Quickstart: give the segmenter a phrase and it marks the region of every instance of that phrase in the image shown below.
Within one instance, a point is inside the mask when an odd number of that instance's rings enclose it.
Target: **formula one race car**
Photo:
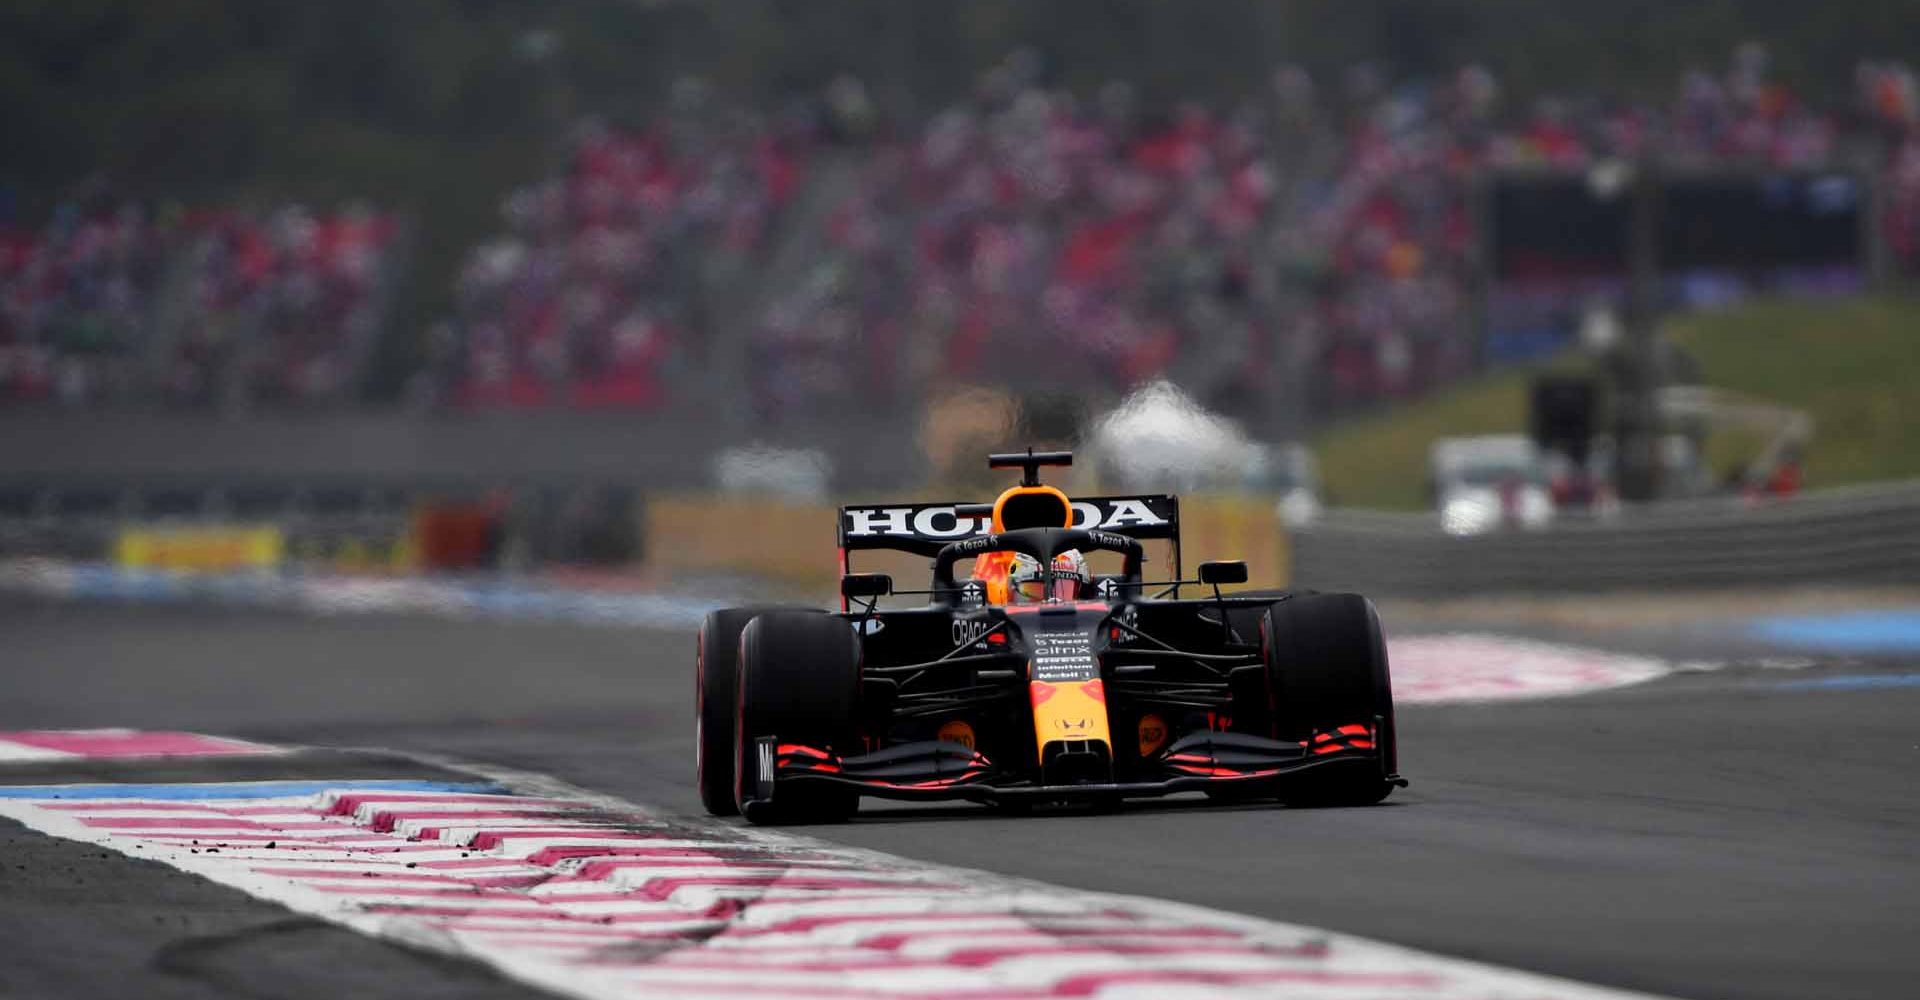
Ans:
[[[697,775],[704,806],[716,816],[739,812],[754,823],[832,821],[850,817],[862,795],[911,800],[971,800],[1016,807],[1039,802],[1102,801],[1196,790],[1231,801],[1270,797],[1294,805],[1371,805],[1405,782],[1396,772],[1394,714],[1382,631],[1371,603],[1358,595],[1274,592],[1221,594],[1220,585],[1246,582],[1244,562],[1203,562],[1195,580],[1180,580],[1178,500],[1168,495],[1073,499],[1038,480],[1040,466],[1071,464],[1070,452],[991,455],[990,466],[1023,468],[1023,480],[992,503],[841,508],[841,610],[734,608],[710,613],[700,631],[697,658]],[[890,548],[933,557],[932,589],[895,592],[887,575],[851,573],[850,551]],[[1168,540],[1173,577],[1148,583],[1142,541]],[[888,593],[926,595],[930,604],[903,610],[877,607]],[[1181,599],[1179,591],[1198,586],[1205,596]],[[1090,573],[1098,561],[1118,572]]]

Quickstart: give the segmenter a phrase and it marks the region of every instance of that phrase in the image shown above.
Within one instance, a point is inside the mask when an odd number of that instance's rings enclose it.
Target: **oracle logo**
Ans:
[[[996,627],[995,623],[988,621],[975,621],[956,619],[951,624],[951,635],[954,646],[959,647],[973,643]]]

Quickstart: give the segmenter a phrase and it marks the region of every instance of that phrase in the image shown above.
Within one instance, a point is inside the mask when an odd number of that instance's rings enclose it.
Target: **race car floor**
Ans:
[[[1920,666],[1898,657],[1815,660],[1798,671],[1735,663],[1596,694],[1544,701],[1407,707],[1401,715],[1403,769],[1415,784],[1376,809],[1309,811],[1172,802],[1097,816],[1075,811],[1006,819],[976,808],[871,808],[855,824],[807,831],[829,841],[1080,888],[1158,897],[1344,931],[1462,957],[1671,996],[1711,998],[1909,998],[1920,979],[1920,812],[1913,769],[1920,763]],[[120,726],[198,731],[278,743],[390,748],[509,765],[673,812],[698,812],[691,779],[691,635],[679,632],[383,618],[312,619],[270,613],[13,603],[0,604],[0,729]],[[501,997],[538,995],[477,966],[382,944],[174,871],[0,824],[0,995],[31,997]],[[0,781],[114,780],[113,765],[18,766]],[[167,780],[228,780],[235,764],[166,764]],[[410,775],[417,764],[356,757],[360,765]],[[1645,637],[1587,637],[1644,650]]]

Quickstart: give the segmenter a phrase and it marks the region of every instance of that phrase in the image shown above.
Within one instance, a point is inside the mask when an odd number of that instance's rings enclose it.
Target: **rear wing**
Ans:
[[[839,511],[838,538],[845,573],[845,552],[885,548],[933,557],[946,545],[964,538],[990,533],[990,504],[929,503],[842,507]],[[1136,539],[1172,539],[1177,549],[1179,536],[1179,505],[1177,496],[1162,494],[1082,498],[1070,502],[1074,513],[1072,527],[1103,530]]]
[[[839,571],[843,577],[851,571],[850,552],[863,550],[895,550],[932,557],[948,544],[966,538],[990,534],[992,504],[929,503],[841,507],[838,520]],[[1180,578],[1179,504],[1176,496],[1163,494],[1072,499],[1073,527],[1104,530],[1139,540],[1170,539],[1173,579]],[[849,610],[849,598],[841,596],[841,612]]]

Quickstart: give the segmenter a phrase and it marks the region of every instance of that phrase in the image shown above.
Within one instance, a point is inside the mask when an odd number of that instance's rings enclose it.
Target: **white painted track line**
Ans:
[[[168,786],[126,800],[98,785],[58,800],[59,789],[5,788],[0,811],[35,829],[161,862],[361,932],[473,958],[532,984],[572,997],[830,997],[836,1000],[954,997],[1001,1000],[1047,997],[1260,997],[1323,1000],[1624,1000],[1633,994],[1432,955],[1343,934],[1150,899],[1082,892],[980,872],[949,869],[780,833],[674,820],[537,776],[475,769],[518,794],[476,794],[469,790],[372,791],[346,780],[309,794],[251,798],[238,785]]]

